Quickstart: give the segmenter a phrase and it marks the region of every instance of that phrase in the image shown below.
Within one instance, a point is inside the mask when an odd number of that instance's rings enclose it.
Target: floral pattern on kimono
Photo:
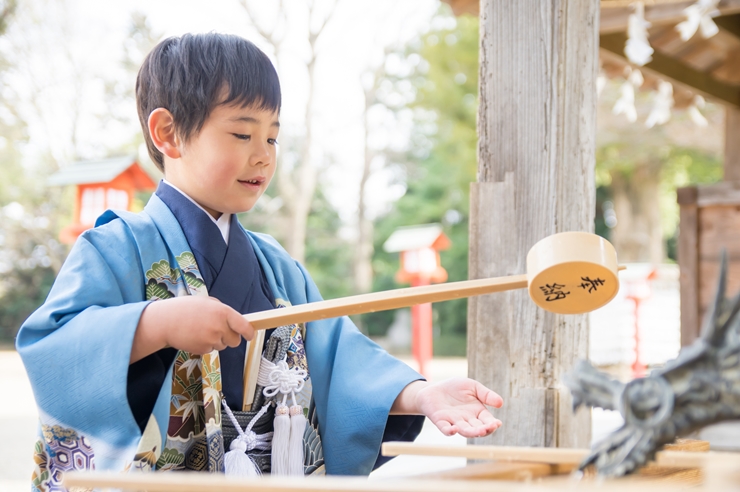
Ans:
[[[224,451],[221,427],[221,376],[218,350],[201,356],[178,350],[174,363],[170,403],[170,413],[166,444],[163,451],[157,452],[156,447],[149,449],[143,436],[134,464],[134,468],[159,470],[188,469],[198,471],[224,472]],[[176,257],[177,265],[174,269],[166,259],[154,263],[146,273],[146,300],[162,300],[184,295],[209,295],[192,253],[187,251]],[[159,435],[148,428],[157,424],[151,419],[144,432]]]

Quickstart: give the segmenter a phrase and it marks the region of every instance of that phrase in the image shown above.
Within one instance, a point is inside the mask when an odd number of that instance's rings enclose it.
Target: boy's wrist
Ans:
[[[401,415],[422,415],[423,413],[420,408],[418,397],[419,392],[426,388],[430,384],[426,381],[422,380],[415,380],[410,383],[400,392],[391,408],[390,414]]]
[[[167,330],[163,329],[164,324],[162,321],[161,310],[165,307],[162,301],[153,301],[148,303],[142,312],[135,334],[131,353],[130,364],[171,345],[170,344],[167,335]]]

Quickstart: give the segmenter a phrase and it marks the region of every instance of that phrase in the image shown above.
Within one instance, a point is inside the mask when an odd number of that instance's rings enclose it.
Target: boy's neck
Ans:
[[[164,182],[179,192],[197,206],[205,213],[212,217],[216,221],[220,219],[223,213],[215,210],[208,209],[194,199],[185,191],[167,179],[166,174],[163,179]]]
[[[231,214],[225,214],[219,213],[219,217],[216,218],[197,202],[186,193],[165,178],[164,177],[163,183],[176,191],[190,202],[201,210],[218,228],[226,244],[229,245]]]

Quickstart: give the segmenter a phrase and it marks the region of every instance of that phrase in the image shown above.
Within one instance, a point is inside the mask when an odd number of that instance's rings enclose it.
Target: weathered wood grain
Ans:
[[[553,465],[544,463],[526,462],[499,462],[485,462],[473,464],[464,467],[424,474],[413,478],[424,479],[465,480],[512,480],[521,481],[561,474],[570,473],[578,466],[574,464],[562,465]]]
[[[740,290],[740,201],[733,205],[699,207],[698,212],[698,279],[699,305],[698,316],[701,321],[715,294],[720,270],[720,257],[723,249],[728,253],[727,295],[732,296]]]
[[[699,306],[698,225],[697,187],[689,187],[678,190],[677,194],[680,208],[679,217],[679,235],[677,249],[679,269],[680,299],[681,310],[680,314],[681,326],[681,346],[688,346],[699,336],[700,327]]]
[[[599,1],[593,0],[518,2],[482,0],[480,13],[480,59],[479,158],[478,182],[471,188],[470,278],[477,278],[523,272],[528,249],[544,236],[570,230],[593,231],[594,212],[594,164]],[[569,393],[559,387],[560,375],[579,358],[587,357],[587,325],[586,316],[557,316],[534,307],[525,293],[511,292],[469,300],[468,340],[469,374],[501,394],[506,404],[497,413],[504,425],[491,437],[473,440],[477,443],[537,446],[586,446],[590,437],[590,415],[586,412],[573,416]]]
[[[740,182],[740,108],[726,106],[725,129],[725,141],[724,164],[724,181],[731,181]]]

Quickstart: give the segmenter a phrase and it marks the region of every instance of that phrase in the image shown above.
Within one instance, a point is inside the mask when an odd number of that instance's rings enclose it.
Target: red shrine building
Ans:
[[[93,227],[96,219],[107,209],[132,210],[136,191],[153,191],[157,184],[142,168],[134,156],[124,156],[110,159],[72,163],[51,176],[47,183],[51,186],[59,186],[76,185],[76,196],[73,222],[60,232],[60,240],[66,244],[72,244],[82,232]]]

